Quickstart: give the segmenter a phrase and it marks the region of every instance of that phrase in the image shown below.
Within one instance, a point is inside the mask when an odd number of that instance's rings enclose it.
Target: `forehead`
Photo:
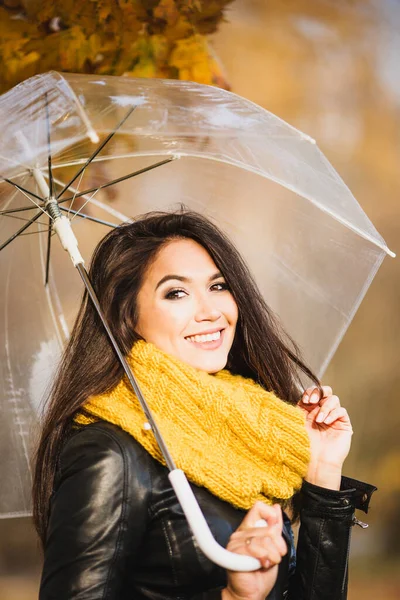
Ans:
[[[148,277],[155,277],[162,276],[166,274],[173,274],[186,275],[191,278],[197,274],[205,274],[209,275],[214,273],[218,270],[213,260],[207,251],[199,244],[193,240],[189,239],[172,240],[162,247],[148,271]]]

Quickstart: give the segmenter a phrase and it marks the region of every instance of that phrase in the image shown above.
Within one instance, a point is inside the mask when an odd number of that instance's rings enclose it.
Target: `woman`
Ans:
[[[234,552],[258,557],[262,568],[252,573],[228,573],[205,558],[195,543],[167,478],[167,470],[135,398],[122,375],[122,371],[90,301],[84,299],[51,396],[37,455],[34,489],[34,519],[44,547],[44,565],[39,599],[204,599],[245,600],[313,598],[335,600],[346,599],[348,548],[355,507],[366,511],[374,487],[341,477],[341,468],[349,450],[352,430],[348,415],[328,386],[323,387],[302,361],[293,343],[284,337],[235,248],[211,222],[194,212],[152,213],[110,232],[99,244],[92,259],[91,278],[116,339],[129,360],[178,466],[185,471],[216,540]],[[301,521],[296,560],[289,514]],[[299,371],[315,382],[299,399]],[[268,526],[255,527],[262,518]]]

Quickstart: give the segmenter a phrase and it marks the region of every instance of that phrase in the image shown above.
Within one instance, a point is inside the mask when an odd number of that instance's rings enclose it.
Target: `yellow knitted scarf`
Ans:
[[[181,469],[194,484],[207,488],[211,493],[239,508],[248,509],[258,500],[268,503],[289,499],[300,488],[310,457],[309,443],[302,412],[299,408],[288,404],[252,381],[224,370],[214,375],[198,370],[161,351],[151,344],[139,340],[134,346],[128,359],[177,467]],[[137,399],[125,377],[111,392],[89,398],[74,420],[83,426],[101,419],[117,425],[130,434],[160,463],[165,463],[152,432],[144,427],[146,419]]]

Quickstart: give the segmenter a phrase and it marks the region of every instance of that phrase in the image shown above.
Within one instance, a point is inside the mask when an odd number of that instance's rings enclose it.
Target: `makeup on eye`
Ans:
[[[220,286],[221,289],[216,291],[226,291],[230,290],[229,286],[228,285],[225,281],[223,281],[215,283],[210,287],[213,288],[217,286]]]
[[[173,289],[168,291],[164,294],[164,298],[170,300],[176,300],[181,298],[185,295],[188,294],[182,289]],[[178,295],[180,293],[183,295]]]
[[[189,293],[183,288],[173,288],[171,289],[167,289],[164,294],[164,298],[170,300],[176,300],[183,297]],[[220,281],[222,282],[217,282],[212,284],[209,288],[210,291],[215,291],[219,292],[228,291],[229,287],[225,281]],[[218,287],[220,289],[214,289]],[[177,294],[181,293],[181,295]]]

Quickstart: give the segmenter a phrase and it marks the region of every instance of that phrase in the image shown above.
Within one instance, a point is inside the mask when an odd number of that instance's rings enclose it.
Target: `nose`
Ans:
[[[197,299],[195,315],[195,321],[200,322],[205,321],[209,321],[213,322],[218,320],[221,316],[221,312],[215,304],[215,303],[208,293],[204,294],[201,294]]]

